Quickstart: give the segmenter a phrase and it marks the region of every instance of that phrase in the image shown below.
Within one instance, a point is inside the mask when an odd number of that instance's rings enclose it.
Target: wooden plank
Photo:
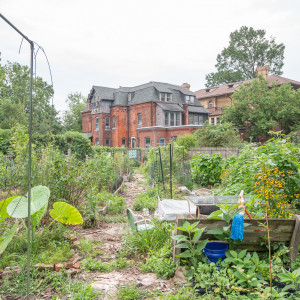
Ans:
[[[290,243],[290,247],[292,248],[289,253],[289,256],[292,262],[296,262],[296,260],[298,253],[298,249],[300,241],[300,215],[295,215],[294,214],[293,219],[295,219],[295,225],[294,230]]]

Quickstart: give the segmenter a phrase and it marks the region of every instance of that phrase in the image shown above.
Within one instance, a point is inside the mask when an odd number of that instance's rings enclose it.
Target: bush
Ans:
[[[219,154],[214,154],[210,156],[206,154],[202,154],[192,159],[191,166],[192,176],[195,182],[202,185],[203,186],[213,185],[221,181],[221,178],[220,178],[222,170],[222,156]]]
[[[187,150],[191,149],[189,148],[197,147],[199,146],[199,142],[197,136],[193,134],[184,134],[186,135],[182,135],[177,138],[176,143],[177,144],[180,146],[182,146]]]
[[[55,144],[62,153],[67,154],[68,149],[71,149],[72,154],[74,154],[77,159],[84,159],[86,155],[91,155],[92,153],[92,147],[91,142],[87,136],[85,134],[73,131],[69,131],[64,134],[60,134],[55,136]]]
[[[198,143],[203,147],[240,147],[240,141],[238,132],[231,123],[225,123],[214,125],[212,125],[206,122],[205,127],[197,130],[193,134],[198,137]]]
[[[7,155],[11,146],[10,140],[11,136],[11,130],[9,129],[0,129],[0,153]]]

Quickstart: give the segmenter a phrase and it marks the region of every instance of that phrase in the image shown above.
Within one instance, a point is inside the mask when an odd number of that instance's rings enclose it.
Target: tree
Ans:
[[[285,47],[284,44],[275,44],[275,38],[271,37],[268,40],[265,36],[267,31],[261,29],[257,30],[243,26],[240,29],[235,31],[230,34],[229,46],[223,49],[221,53],[217,55],[217,63],[215,66],[218,72],[206,74],[206,87],[215,86],[228,83],[247,80],[255,77],[255,71],[258,66],[269,66],[270,72],[278,75],[282,74],[283,61],[284,57],[284,51]]]
[[[205,127],[200,129],[196,130],[193,134],[198,137],[199,143],[202,147],[238,147],[240,144],[240,142],[237,130],[236,130],[231,122],[225,122],[221,124],[213,125],[207,123]]]
[[[271,89],[268,83],[262,76],[248,83],[242,85],[232,94],[232,105],[226,109],[223,118],[226,121],[231,121],[235,126],[244,127],[249,138],[256,139],[260,137],[268,138],[271,136],[267,133],[276,126],[280,126],[287,134],[295,127],[299,126],[300,120],[300,90],[294,90],[290,84],[286,84],[279,86],[273,85]]]
[[[63,122],[64,120],[64,125],[67,131],[75,131],[82,132],[82,126],[81,111],[85,108],[86,102],[85,98],[84,97],[81,93],[75,92],[77,93],[73,93],[69,94],[66,101],[68,105],[68,110],[64,112]]]
[[[176,143],[180,146],[182,146],[187,150],[191,149],[189,148],[197,147],[199,145],[197,137],[193,134],[185,134],[180,136],[176,139]]]
[[[23,66],[17,63],[8,62],[5,66],[0,66],[0,124],[1,128],[11,128],[15,123],[24,124],[28,124],[28,117],[30,97],[30,70],[27,66]],[[51,103],[51,100],[54,92],[52,86],[50,85],[39,77],[33,77],[33,130],[41,134],[45,134],[51,132],[60,132],[62,127],[61,127],[57,112]]]

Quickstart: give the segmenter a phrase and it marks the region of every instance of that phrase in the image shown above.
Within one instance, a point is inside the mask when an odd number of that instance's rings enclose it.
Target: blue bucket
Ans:
[[[225,252],[228,248],[228,245],[224,243],[216,242],[208,242],[203,250],[203,252],[206,256],[210,262],[217,263],[219,259],[224,260],[225,256],[226,258]]]

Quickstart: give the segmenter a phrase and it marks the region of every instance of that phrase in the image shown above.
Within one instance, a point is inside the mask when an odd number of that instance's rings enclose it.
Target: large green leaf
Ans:
[[[50,190],[45,186],[36,186],[31,189],[31,210],[30,215],[33,215],[47,204],[50,196]],[[7,207],[7,212],[11,217],[18,218],[23,218],[28,217],[28,198],[23,196],[19,197],[17,197],[11,201],[9,205]]]
[[[36,214],[31,215],[31,220],[34,227],[35,228],[39,226],[41,222],[42,219],[46,213],[48,205],[48,203],[46,203],[40,210],[35,213]]]
[[[0,222],[4,221],[5,219],[10,217],[10,216],[7,212],[7,207],[13,199],[17,197],[18,196],[15,196],[8,198],[2,201],[0,201]]]
[[[67,225],[74,225],[79,224],[83,222],[83,219],[79,211],[74,207],[67,203],[63,202],[55,202],[53,205],[53,209],[51,209],[49,213],[53,219]]]
[[[4,234],[3,235],[0,239],[0,256],[4,252],[8,245],[11,241],[18,227],[18,221],[16,221],[14,225],[9,229],[5,230]]]

